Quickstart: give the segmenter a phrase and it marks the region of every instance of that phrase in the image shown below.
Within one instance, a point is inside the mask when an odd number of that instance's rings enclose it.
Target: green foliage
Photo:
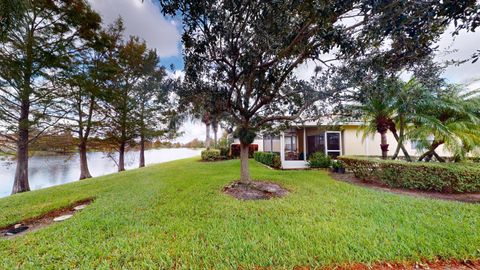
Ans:
[[[254,155],[254,159],[259,162],[271,167],[276,168],[280,168],[281,166],[281,161],[280,156],[278,153],[268,152],[255,152]]]
[[[451,193],[476,192],[480,192],[480,168],[470,165],[466,165],[459,163],[409,163],[401,161],[389,161],[371,158],[351,157],[340,157],[339,159],[345,163],[346,167],[354,173],[356,177],[366,180],[372,180],[379,181],[386,184],[391,187],[395,187],[413,189]]]
[[[94,197],[94,202],[69,220],[51,225],[12,240],[0,240],[0,269],[56,269],[60,267],[84,269],[169,269],[173,268],[250,269],[257,267],[276,269],[291,269],[300,265],[320,270],[333,264],[359,262],[435,260],[439,256],[452,259],[478,258],[480,237],[480,209],[478,205],[410,197],[371,190],[332,180],[324,171],[290,171],[270,170],[255,162],[250,162],[253,178],[266,180],[280,184],[292,192],[282,199],[245,202],[236,200],[222,193],[220,189],[238,177],[239,160],[213,163],[198,162],[193,158],[148,167],[26,193],[0,199],[0,226],[4,226],[60,208],[82,199]]]
[[[256,136],[256,133],[254,129],[253,129],[241,127],[237,129],[236,128],[234,135],[234,137],[238,137],[241,143],[242,142],[244,144],[252,144]]]
[[[412,119],[414,126],[407,135],[411,138],[418,140],[423,147],[428,150],[420,159],[427,157],[427,155],[433,153],[438,146],[445,145],[445,148],[455,155],[458,160],[465,159],[467,153],[473,150],[475,146],[480,145],[480,113],[478,109],[480,106],[479,90],[470,90],[458,85],[447,84],[431,93],[436,98],[427,103],[419,103]],[[433,142],[429,141],[433,136]]]
[[[225,131],[219,139],[218,144],[218,146],[221,148],[230,148],[230,146],[233,142],[233,138],[230,138],[228,133],[226,132]]]
[[[220,150],[216,149],[212,149],[208,150],[203,150],[201,153],[201,157],[203,161],[216,161],[222,159],[221,152]]]
[[[311,154],[308,160],[308,164],[310,168],[328,168],[331,166],[332,162],[330,156],[323,154],[325,153],[320,152],[316,152],[316,153]]]
[[[337,161],[332,161],[331,166],[334,169],[340,169],[344,168],[344,167],[343,163],[339,160],[335,160]]]
[[[223,158],[227,158],[229,157],[229,153],[230,151],[229,147],[221,147],[219,148],[220,152],[220,156]]]

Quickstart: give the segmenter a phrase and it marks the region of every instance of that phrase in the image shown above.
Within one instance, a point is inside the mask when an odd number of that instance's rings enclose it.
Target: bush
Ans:
[[[229,148],[225,147],[220,147],[220,156],[223,158],[227,159],[229,156]]]
[[[393,187],[450,193],[480,192],[480,168],[457,163],[424,163],[416,162],[410,163],[401,161],[397,161],[355,157],[340,157],[339,159],[345,164],[346,168],[352,171],[356,177],[366,180],[372,180],[381,182],[391,187]]]
[[[338,161],[333,161],[331,164],[332,168],[335,169],[344,169],[343,163],[341,161],[337,160]]]
[[[240,157],[240,144],[232,144],[231,147],[231,154],[232,158],[236,158]],[[254,154],[254,153],[258,151],[258,145],[256,144],[250,144],[249,147],[249,158],[252,158]]]
[[[255,152],[254,155],[254,159],[259,162],[271,167],[276,168],[280,168],[281,166],[281,161],[280,156],[278,153],[268,152]]]
[[[309,167],[312,168],[328,168],[330,167],[332,162],[330,156],[323,154],[325,153],[319,152],[317,152],[310,155],[308,162]]]
[[[220,154],[220,150],[215,149],[212,149],[208,150],[203,150],[201,153],[201,159],[204,161],[214,161],[222,159]]]

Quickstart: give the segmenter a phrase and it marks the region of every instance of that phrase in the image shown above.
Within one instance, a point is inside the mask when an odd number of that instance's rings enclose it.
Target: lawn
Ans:
[[[25,269],[70,269],[205,268],[252,268],[256,266],[290,269],[295,266],[320,266],[353,262],[371,263],[378,261],[416,261],[422,258],[433,259],[434,257],[463,259],[480,257],[480,205],[422,199],[375,191],[332,180],[324,171],[281,171],[271,170],[251,161],[252,177],[279,183],[291,191],[287,197],[265,201],[239,201],[221,193],[222,187],[239,177],[239,164],[238,160],[210,163],[200,162],[196,159],[188,159],[148,167],[0,199],[0,227],[64,206],[81,199],[95,197],[94,203],[68,220],[12,240],[0,240],[0,269],[20,268]]]

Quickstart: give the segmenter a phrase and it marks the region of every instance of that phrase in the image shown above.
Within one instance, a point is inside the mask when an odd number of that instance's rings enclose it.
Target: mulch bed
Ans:
[[[18,223],[3,227],[0,227],[0,237],[10,239],[23,235],[29,232],[38,230],[47,226],[55,222],[52,220],[57,217],[67,215],[72,215],[79,211],[74,209],[75,207],[83,205],[88,205],[92,203],[94,199],[91,198],[78,201],[66,207],[59,209],[54,210],[40,216],[32,218],[26,219]],[[20,232],[13,235],[6,235],[7,232],[12,232],[16,230]]]
[[[438,260],[430,262],[426,261],[425,262],[403,263],[390,263],[386,262],[380,263],[376,263],[371,265],[361,264],[352,264],[334,267],[328,267],[322,269],[328,270],[332,269],[339,270],[412,270],[416,269],[447,270],[465,270],[480,269],[480,261],[466,260],[462,261],[456,260]],[[298,269],[310,269],[308,268],[295,268]]]
[[[282,197],[288,194],[288,190],[284,189],[284,188],[277,184],[267,182],[259,181],[252,181],[248,183],[244,183],[239,181],[237,181],[223,188],[223,192],[231,196],[240,200],[269,200],[267,199]]]
[[[360,179],[355,177],[352,173],[338,174],[340,173],[330,173],[330,176],[334,179],[341,181],[346,182],[357,185],[374,189],[399,194],[403,194],[418,197],[424,197],[437,199],[458,201],[462,202],[475,203],[480,203],[480,193],[465,193],[459,194],[447,193],[443,193],[430,191],[410,190],[411,189],[393,188],[389,187],[383,183],[379,182],[371,181],[364,181]]]

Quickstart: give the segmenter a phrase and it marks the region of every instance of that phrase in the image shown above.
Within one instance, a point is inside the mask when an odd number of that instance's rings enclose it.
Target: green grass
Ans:
[[[458,203],[416,198],[380,192],[335,181],[322,171],[281,171],[271,170],[251,161],[252,177],[280,183],[292,191],[286,198],[263,201],[239,201],[221,193],[222,187],[239,176],[239,164],[238,160],[212,163],[199,162],[195,159],[187,159],[111,175],[9,197],[0,200],[0,227],[58,208],[84,198],[95,197],[94,203],[71,219],[12,240],[0,240],[0,269],[20,268],[25,269],[73,269],[204,268],[229,269],[241,267],[250,268],[257,266],[290,269],[294,266],[317,266],[355,262],[369,263],[379,261],[415,261],[421,258],[431,259],[435,257],[464,259],[480,257],[480,205]]]

